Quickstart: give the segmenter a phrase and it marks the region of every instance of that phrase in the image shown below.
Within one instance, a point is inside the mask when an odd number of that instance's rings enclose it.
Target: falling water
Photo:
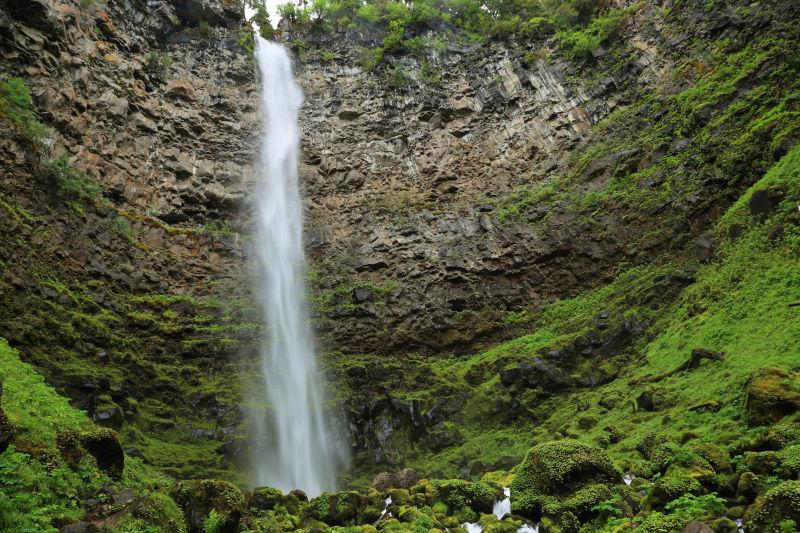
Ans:
[[[503,490],[504,499],[493,502],[493,513],[499,521],[505,516],[511,512],[511,489],[506,487]],[[466,533],[483,533],[484,527],[479,523],[464,523],[460,526],[468,531]],[[539,525],[524,524],[517,529],[516,533],[539,533]]]
[[[502,519],[505,515],[511,513],[511,501],[510,497],[511,493],[510,488],[503,488],[504,499],[495,502],[493,508],[493,513],[498,519]]]
[[[298,164],[299,142],[298,113],[304,96],[293,75],[291,60],[282,46],[257,37],[255,54],[262,81],[261,101],[264,127],[261,145],[260,179],[256,201],[257,237],[254,244],[257,253],[260,300],[269,325],[269,335],[261,343],[261,371],[268,393],[271,409],[271,425],[261,417],[254,421],[256,437],[255,483],[269,485],[283,490],[300,489],[312,497],[334,488],[334,475],[339,455],[322,407],[322,393],[307,310],[304,303],[302,227],[302,206],[298,185]]]

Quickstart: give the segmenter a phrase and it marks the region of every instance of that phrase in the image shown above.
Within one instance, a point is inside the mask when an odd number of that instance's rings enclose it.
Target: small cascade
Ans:
[[[735,523],[737,528],[738,528],[738,533],[745,533],[745,529],[743,527],[743,521],[740,517],[740,519],[736,519]]]
[[[504,499],[495,502],[493,506],[493,514],[500,520],[505,516],[511,513],[511,493],[510,488],[504,487],[503,489]],[[468,531],[468,533],[483,533],[483,526],[477,523],[465,523],[460,526]],[[533,526],[526,524],[518,528],[517,533],[539,533],[539,529],[538,524]]]
[[[636,477],[635,475],[628,473],[623,476],[623,480],[626,485],[630,486],[632,482]]]
[[[388,514],[388,518],[389,517],[393,516],[388,511],[388,506],[392,503],[392,499],[390,495],[384,500],[385,504],[384,508],[381,513],[381,518]]]
[[[483,526],[477,523],[465,523],[460,526],[468,531],[468,533],[483,533]],[[517,533],[539,533],[539,528],[538,524],[532,526],[526,524],[517,529]]]
[[[505,497],[503,500],[495,502],[492,513],[499,519],[502,519],[506,514],[510,514],[511,511],[510,488],[504,488],[503,493]]]

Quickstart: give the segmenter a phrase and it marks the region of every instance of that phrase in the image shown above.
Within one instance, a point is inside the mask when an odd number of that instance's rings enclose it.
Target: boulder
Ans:
[[[407,468],[395,473],[389,472],[382,472],[376,475],[373,479],[371,486],[380,491],[384,491],[391,488],[396,488],[409,489],[419,481],[419,474],[413,469]]]
[[[458,513],[467,507],[477,513],[487,513],[491,512],[494,502],[502,497],[502,492],[494,490],[487,484],[483,482],[473,482],[457,479],[433,481],[432,484],[436,492],[438,500],[446,504],[452,513]]]
[[[735,521],[727,517],[723,517],[716,520],[712,523],[712,528],[715,533],[738,533],[739,529]]]
[[[780,421],[784,416],[794,413],[800,408],[800,374],[775,368],[764,368],[756,371],[749,378],[746,387],[745,415],[748,424],[752,426],[767,425]]]
[[[673,468],[668,471],[666,475],[656,480],[647,496],[646,501],[647,506],[652,509],[658,509],[663,507],[668,503],[686,494],[693,494],[698,495],[705,492],[701,484],[696,478],[692,476],[688,470],[681,468]]]
[[[124,452],[119,440],[118,434],[113,430],[106,428],[99,428],[96,430],[82,434],[80,438],[81,443],[88,453],[94,457],[97,463],[98,468],[106,473],[111,477],[115,479],[120,479],[124,469]]]
[[[766,219],[769,214],[778,206],[786,195],[786,190],[781,187],[768,187],[768,188],[757,190],[753,192],[748,203],[748,207],[752,215],[762,220]]]
[[[745,516],[745,531],[769,532],[776,531],[792,531],[781,527],[782,523],[791,527],[789,521],[793,521],[795,529],[800,523],[800,481],[787,481],[776,486],[757,498],[753,505],[749,507]]]
[[[554,499],[561,503],[575,497],[581,490],[590,485],[615,484],[621,483],[622,479],[621,473],[603,450],[595,448],[574,440],[549,441],[538,445],[529,451],[519,468],[516,477],[510,486],[512,493],[512,511],[535,520],[541,519],[544,505]]]
[[[737,485],[737,496],[746,501],[751,501],[756,497],[761,488],[761,484],[758,476],[752,472],[746,471],[739,478]]]
[[[217,532],[222,533],[233,533],[238,531],[239,522],[245,507],[245,499],[240,490],[229,482],[220,480],[202,479],[198,480],[188,480],[177,482],[171,490],[171,496],[182,509],[187,523],[189,532],[198,532],[203,531],[204,523],[213,509],[221,519],[221,524]]]
[[[93,420],[100,425],[116,429],[121,429],[125,419],[124,410],[118,404],[114,402],[110,395],[105,394],[98,396],[92,417]]]
[[[133,513],[135,517],[144,521],[149,524],[158,524],[159,531],[166,533],[180,533],[186,531],[186,527],[185,518],[181,510],[173,499],[163,492],[153,491],[143,498],[140,504],[136,506]]]
[[[352,491],[345,491],[337,493],[324,493],[310,501],[305,513],[307,518],[319,521],[332,526],[337,526],[346,525],[352,522],[358,515],[361,502],[361,498],[358,492]]]
[[[253,510],[266,511],[270,511],[283,502],[283,493],[278,489],[270,487],[259,487],[254,489],[249,499],[248,509],[252,512]]]
[[[732,467],[731,456],[727,450],[717,445],[706,443],[702,443],[689,446],[690,450],[706,460],[713,468],[715,472],[719,473],[732,471]]]

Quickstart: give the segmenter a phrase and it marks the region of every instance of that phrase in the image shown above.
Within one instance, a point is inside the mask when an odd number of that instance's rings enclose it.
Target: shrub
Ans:
[[[666,504],[666,509],[672,514],[679,516],[687,521],[713,517],[722,515],[725,511],[726,507],[726,500],[722,498],[718,497],[716,493],[712,493],[707,495],[697,496],[690,494],[686,494]]]
[[[133,238],[133,232],[129,223],[124,217],[117,216],[112,219],[111,224],[111,229],[117,234],[129,240]]]
[[[31,96],[25,81],[18,77],[14,77],[4,81],[0,81],[0,118],[4,117],[10,121],[28,142],[36,148],[42,148],[47,137],[52,134],[52,130],[40,121],[34,111]]]
[[[556,34],[556,40],[561,51],[573,60],[580,60],[588,58],[594,50],[614,35],[618,30],[623,20],[624,12],[620,10],[614,10],[596,18],[584,29],[576,31],[561,31]]]
[[[152,51],[147,57],[147,61],[145,67],[146,72],[152,77],[159,79],[164,79],[168,73],[173,61],[170,56],[164,53],[156,51]]]
[[[213,30],[209,23],[205,20],[201,20],[198,25],[197,30],[196,28],[196,33],[202,37],[208,38],[213,35]]]
[[[380,20],[380,16],[377,9],[375,5],[371,4],[367,4],[360,6],[356,13],[357,17],[362,20],[371,23],[375,23]]]
[[[90,200],[99,197],[102,192],[102,186],[97,180],[83,172],[70,167],[66,155],[59,158],[47,160],[40,163],[39,169],[41,177],[56,195],[66,200]]]
[[[366,72],[373,70],[383,59],[383,49],[379,47],[374,48],[363,48],[359,55],[358,62],[360,67]]]

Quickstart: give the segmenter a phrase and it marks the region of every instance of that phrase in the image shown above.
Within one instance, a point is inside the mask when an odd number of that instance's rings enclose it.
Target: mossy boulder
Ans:
[[[202,531],[206,520],[213,510],[219,519],[218,533],[232,533],[238,530],[238,525],[245,508],[245,498],[239,489],[229,482],[220,480],[201,479],[181,481],[175,484],[172,489],[171,495],[183,511],[190,532]]]
[[[749,425],[753,426],[766,425],[780,421],[783,417],[792,414],[800,409],[800,374],[786,371],[776,368],[764,368],[753,373],[748,380],[746,388],[745,417]]]
[[[564,500],[561,504],[561,510],[570,512],[580,519],[585,520],[592,516],[592,508],[604,501],[613,499],[614,495],[609,487],[604,484],[592,484],[581,488]]]
[[[714,472],[711,464],[701,456],[690,449],[673,442],[665,442],[654,447],[652,451],[650,459],[656,470],[663,473],[672,465],[676,465],[689,468],[698,468]]]
[[[756,436],[747,443],[747,450],[775,450],[780,449],[795,441],[800,441],[800,412],[794,415],[785,417],[778,423],[770,427]]]
[[[752,501],[760,491],[761,487],[761,483],[759,477],[752,472],[746,471],[738,479],[736,496],[745,501]]]
[[[361,503],[361,497],[358,492],[352,491],[345,491],[337,493],[324,493],[311,500],[305,511],[306,517],[319,521],[332,526],[349,524],[358,516]]]
[[[125,414],[123,409],[112,399],[111,395],[103,394],[97,397],[92,418],[97,424],[119,430],[122,426],[125,420]]]
[[[98,468],[106,473],[114,479],[120,479],[123,473],[125,456],[117,433],[111,429],[105,428],[98,428],[95,430],[81,434],[80,439],[81,443],[88,453],[95,458]]]
[[[735,521],[727,517],[723,517],[717,519],[712,522],[711,526],[714,532],[715,533],[738,533],[739,529]]]
[[[705,492],[702,485],[695,476],[693,476],[690,470],[682,468],[671,468],[666,475],[656,480],[653,484],[646,498],[645,504],[652,509],[657,509],[662,508],[668,503],[685,494],[691,494],[698,495]]]
[[[730,472],[732,469],[732,465],[730,453],[726,449],[714,444],[703,443],[690,445],[689,449],[708,462],[716,473]]]
[[[185,517],[182,511],[173,499],[161,492],[152,492],[145,497],[141,504],[134,512],[134,517],[143,521],[144,523],[156,526],[165,533],[184,533],[187,529]]]
[[[436,499],[446,504],[452,513],[468,508],[478,513],[490,513],[495,501],[502,497],[502,490],[496,490],[484,482],[473,482],[457,479],[432,481],[431,483],[436,492]]]
[[[776,486],[757,498],[753,505],[749,507],[745,517],[746,531],[756,531],[764,533],[781,533],[787,529],[781,529],[781,523],[794,522],[796,528],[800,523],[800,481],[786,481]]]
[[[744,455],[744,463],[747,469],[759,475],[769,475],[781,466],[781,458],[776,452],[768,451],[763,452],[746,452]]]
[[[604,451],[573,440],[562,440],[539,444],[530,450],[519,467],[516,478],[511,485],[512,497],[512,511],[535,520],[540,519],[546,506],[554,510],[554,505],[563,503],[575,498],[584,499],[581,490],[589,486],[593,487],[590,492],[598,494],[607,492],[598,486],[621,483],[622,475]]]
[[[278,489],[270,487],[259,487],[254,489],[250,496],[248,504],[248,512],[268,511],[272,510],[278,505],[283,503],[284,494]]]

